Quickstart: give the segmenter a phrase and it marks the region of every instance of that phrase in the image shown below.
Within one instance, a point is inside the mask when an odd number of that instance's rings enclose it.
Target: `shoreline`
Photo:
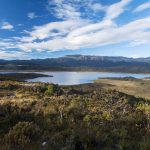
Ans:
[[[17,72],[19,73],[6,73],[0,74],[0,81],[25,81],[31,79],[29,80],[34,79],[35,79],[39,77],[54,77],[51,75],[42,74],[38,73],[21,73]]]

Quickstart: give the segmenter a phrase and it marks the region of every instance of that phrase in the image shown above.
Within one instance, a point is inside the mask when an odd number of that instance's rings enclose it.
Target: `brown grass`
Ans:
[[[132,80],[128,81],[121,79],[123,80],[117,79],[99,79],[95,81],[96,83],[103,84],[103,87],[106,88],[116,89],[118,91],[126,93],[130,95],[134,95],[136,97],[140,97],[148,99],[150,99],[150,80],[146,79],[136,80]]]

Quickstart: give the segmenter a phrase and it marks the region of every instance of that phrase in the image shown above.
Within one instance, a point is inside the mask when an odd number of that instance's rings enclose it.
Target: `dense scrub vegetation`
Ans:
[[[102,89],[99,84],[94,84],[64,87],[51,84],[16,82],[4,81],[0,83],[1,98],[0,96],[0,148],[6,150],[36,150],[40,149],[51,150],[101,150],[99,149],[108,150],[150,150],[150,102],[147,100],[128,95],[114,90],[107,89]]]

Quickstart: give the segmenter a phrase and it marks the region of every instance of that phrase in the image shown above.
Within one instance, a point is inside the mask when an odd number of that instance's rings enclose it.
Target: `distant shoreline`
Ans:
[[[12,81],[22,81],[20,82],[25,81],[28,79],[34,79],[40,77],[54,77],[52,75],[48,75],[36,73],[20,73],[22,72],[18,73],[20,72],[16,73],[15,72],[13,73],[7,73],[7,72],[4,74],[0,74],[0,81],[9,81],[7,80]]]
[[[87,70],[83,69],[84,70],[79,69],[71,70],[73,69],[69,70],[71,69],[65,70],[67,69],[63,70],[64,69],[60,70],[62,69],[59,70],[55,69],[57,70],[53,69],[55,70],[0,70],[0,73],[4,72],[8,73],[6,72],[22,73],[31,73],[42,72],[40,73],[45,72],[95,72],[110,73],[123,73],[138,74],[150,74],[150,72],[134,72],[120,71],[110,71],[106,70],[108,71],[102,70],[91,69]]]

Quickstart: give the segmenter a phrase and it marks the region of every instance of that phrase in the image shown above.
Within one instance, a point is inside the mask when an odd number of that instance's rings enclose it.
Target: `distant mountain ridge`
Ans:
[[[65,55],[67,56],[56,58],[39,59],[23,60],[0,60],[0,70],[89,70],[102,71],[106,71],[129,72],[137,72],[142,73],[140,72],[146,73],[150,73],[150,57],[146,58],[135,58],[119,57],[99,56],[78,55]]]

